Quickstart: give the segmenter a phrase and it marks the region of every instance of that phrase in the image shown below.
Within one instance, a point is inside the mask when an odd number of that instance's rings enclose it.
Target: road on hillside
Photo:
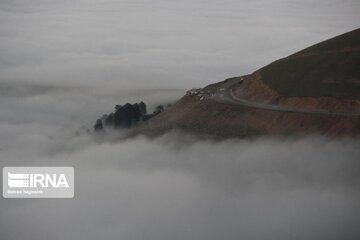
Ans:
[[[335,116],[356,117],[360,117],[360,113],[335,112],[332,112],[324,110],[314,110],[306,109],[290,108],[282,106],[270,104],[255,102],[243,99],[236,96],[233,91],[234,86],[240,83],[241,79],[235,78],[224,82],[216,91],[215,94],[210,95],[210,98],[218,102],[230,104],[242,105],[248,107],[267,110],[284,112],[297,113],[313,114],[326,115]]]

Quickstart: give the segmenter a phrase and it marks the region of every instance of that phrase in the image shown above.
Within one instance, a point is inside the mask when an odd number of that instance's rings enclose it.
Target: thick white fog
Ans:
[[[66,145],[59,145],[54,149],[44,152],[41,148],[48,149],[57,144],[30,144],[32,149],[24,149],[23,152],[31,152],[24,156],[18,153],[17,159],[25,158],[28,165],[70,165],[75,167],[75,198],[55,200],[41,199],[1,199],[1,233],[4,239],[204,239],[358,239],[360,235],[358,224],[360,220],[360,163],[358,157],[360,153],[359,140],[330,140],[314,137],[298,140],[273,139],[212,141],[208,140],[199,140],[193,136],[177,132],[172,132],[154,140],[140,137],[119,143],[97,143],[90,139],[82,138],[69,140]],[[20,163],[16,159],[12,159],[15,165]]]
[[[75,170],[75,199],[0,199],[0,239],[18,240],[145,239],[359,239],[360,205],[360,158],[359,139],[336,140],[313,136],[301,139],[260,139],[244,140],[234,139],[216,142],[180,132],[171,132],[154,140],[141,136],[121,142],[104,142],[87,135],[74,136],[81,126],[91,126],[98,117],[113,110],[114,105],[144,100],[151,108],[160,103],[171,103],[184,94],[186,89],[203,86],[230,77],[249,73],[266,64],[310,45],[358,27],[360,4],[358,0],[262,0],[258,1],[222,0],[186,0],[182,1],[148,0],[117,1],[105,0],[0,0],[0,166],[73,166]]]

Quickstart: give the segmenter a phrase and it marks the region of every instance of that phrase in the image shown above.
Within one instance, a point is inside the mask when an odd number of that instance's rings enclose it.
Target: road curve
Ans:
[[[243,106],[260,109],[275,111],[294,113],[302,113],[309,114],[324,115],[333,116],[354,117],[360,117],[360,113],[335,112],[332,112],[324,110],[314,110],[306,109],[290,108],[278,105],[268,104],[256,102],[251,101],[240,98],[234,95],[233,87],[241,81],[237,78],[233,78],[235,79],[230,79],[226,81],[219,87],[214,95],[210,97],[212,99],[218,102],[230,104],[242,105]]]

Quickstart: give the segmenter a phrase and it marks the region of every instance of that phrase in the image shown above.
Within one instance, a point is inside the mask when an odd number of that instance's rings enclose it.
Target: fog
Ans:
[[[116,104],[145,101],[151,110],[157,105],[175,102],[189,88],[199,87],[234,76],[250,73],[258,68],[310,45],[358,27],[360,4],[358,0],[306,0],[302,1],[266,0],[255,1],[223,0],[146,1],[76,0],[51,1],[47,0],[0,0],[0,166],[73,166],[75,170],[75,199],[0,199],[0,238],[9,240],[140,239],[359,239],[360,203],[360,152],[358,139],[328,139],[317,135],[299,139],[232,139],[220,141],[207,140],[188,133],[173,131],[154,139],[142,136],[120,141],[105,141],[86,134],[76,135],[76,131],[83,126],[91,127],[101,114],[111,112]]]
[[[36,160],[27,154],[27,160],[20,164],[35,165],[75,166],[75,198],[58,200],[50,199],[1,199],[1,233],[4,239],[189,239],[358,239],[360,235],[358,224],[360,217],[360,163],[358,159],[360,153],[358,140],[332,140],[315,137],[295,140],[273,139],[241,140],[232,139],[224,141],[199,140],[195,136],[174,131],[156,139],[151,139],[141,136],[118,143],[96,142],[92,138],[82,137],[74,138],[65,146],[58,146],[57,152],[45,152],[32,153],[43,157]]]

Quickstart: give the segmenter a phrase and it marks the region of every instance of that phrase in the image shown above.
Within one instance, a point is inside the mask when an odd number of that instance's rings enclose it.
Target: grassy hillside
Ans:
[[[261,69],[260,72],[262,80],[281,95],[291,97],[315,97],[326,96],[340,98],[360,99],[360,28],[353,31],[315,45],[288,57],[277,61]]]
[[[345,33],[325,41],[319,43],[309,47],[299,52],[293,55],[308,53],[320,52],[327,51],[343,49],[347,49],[358,48],[360,43],[360,29],[356,29],[347,33]]]

